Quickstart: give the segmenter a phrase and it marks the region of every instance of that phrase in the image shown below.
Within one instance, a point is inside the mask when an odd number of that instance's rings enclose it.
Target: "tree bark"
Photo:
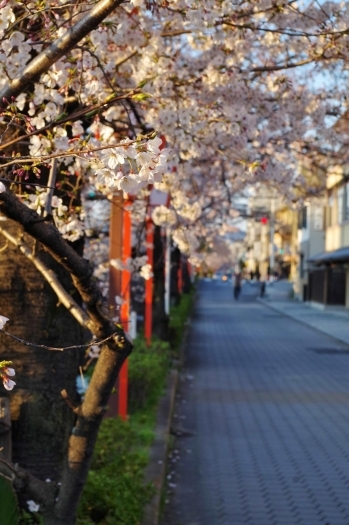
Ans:
[[[161,235],[161,230],[160,226],[155,226],[154,231],[154,260],[153,271],[154,275],[153,286],[153,334],[163,340],[167,341],[169,337],[168,328],[169,330],[169,319],[165,311],[165,304],[164,300],[165,294],[165,286],[164,277],[165,269],[164,246],[163,239]]]
[[[171,269],[170,280],[171,278],[170,287],[170,296],[172,305],[177,305],[180,299],[180,295],[178,283],[178,274],[180,267],[181,255],[180,251],[176,246],[171,252]]]
[[[22,72],[19,77],[12,80],[8,86],[4,87],[0,93],[0,101],[4,99],[10,101],[12,97],[16,97],[26,89],[32,83],[38,80],[42,74],[46,72],[51,66],[75,47],[77,43],[89,34],[93,30],[97,28],[101,22],[119,6],[123,0],[100,0],[90,11],[90,12],[66,32],[63,36],[55,41],[47,48],[30,62]]]
[[[13,451],[13,460],[41,480],[49,478],[53,481],[58,481],[63,458],[75,416],[62,398],[60,392],[66,388],[71,400],[78,402],[75,383],[79,362],[79,351],[61,352],[50,352],[46,350],[26,347],[0,333],[0,359],[11,359],[17,373],[16,388],[10,396],[12,421]],[[11,320],[6,325],[16,336],[36,343],[62,347],[82,343],[82,329],[66,308],[57,304],[57,298],[46,281],[29,261],[12,244],[0,253],[0,312]],[[36,255],[59,274],[60,280],[69,288],[73,287],[68,273],[61,269],[41,246],[37,244]],[[6,220],[6,229],[16,237],[20,234],[20,228],[12,221]]]
[[[36,499],[41,505],[45,522],[50,525],[63,523],[67,525],[75,523],[76,509],[86,480],[99,427],[107,407],[108,400],[121,366],[132,348],[121,326],[114,324],[107,316],[108,309],[92,274],[92,269],[87,261],[78,255],[61,236],[53,224],[42,220],[35,211],[31,210],[17,199],[9,190],[0,193],[0,211],[9,218],[19,223],[27,234],[42,244],[45,249],[70,275],[76,289],[84,303],[88,318],[84,325],[100,340],[108,339],[103,345],[88,388],[81,406],[74,411],[77,417],[69,438],[60,479],[61,485],[56,487],[55,499],[51,498],[54,491],[43,491],[44,495],[40,497],[37,480],[28,481],[26,488],[29,493],[35,494]],[[43,368],[42,372],[38,370],[45,378],[48,371]],[[28,305],[24,305],[23,316],[27,313]],[[66,359],[68,354],[64,352]]]

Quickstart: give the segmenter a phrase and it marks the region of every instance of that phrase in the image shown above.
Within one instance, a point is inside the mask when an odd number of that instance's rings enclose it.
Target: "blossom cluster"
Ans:
[[[48,200],[51,200],[52,215],[57,228],[65,239],[71,242],[74,242],[84,235],[85,229],[83,221],[83,212],[78,213],[74,210],[69,211],[67,206],[63,204],[63,200],[55,195],[51,196],[49,192],[42,188],[37,186],[36,189],[36,194],[29,194],[25,196],[22,196],[22,200],[28,205],[28,207],[36,211],[40,215],[45,211]]]
[[[168,148],[161,149],[162,141],[158,136],[140,145],[135,144],[127,139],[123,140],[118,147],[106,149],[100,156],[100,162],[95,169],[95,174],[97,179],[97,183],[129,193],[135,193],[138,189],[143,188],[155,182],[161,182],[162,176],[167,169],[167,160],[169,152]]]
[[[131,273],[139,271],[139,275],[145,279],[145,280],[149,280],[153,276],[152,269],[151,265],[147,262],[148,258],[147,255],[133,258],[129,258],[124,261],[117,259],[112,259],[108,262],[111,266],[118,270],[127,271]]]
[[[348,162],[348,129],[339,131],[332,123],[346,112],[349,8],[348,3],[331,0],[324,2],[304,2],[295,8],[294,1],[254,0],[233,3],[228,0],[174,0],[170,2],[148,2],[133,0],[115,11],[73,49],[49,68],[34,85],[33,91],[20,94],[10,105],[17,107],[18,115],[1,113],[0,120],[10,127],[22,125],[31,131],[27,141],[30,157],[40,160],[43,155],[61,155],[59,162],[70,175],[78,174],[105,194],[111,194],[116,190],[139,195],[149,184],[165,188],[170,197],[170,208],[160,207],[153,212],[153,219],[156,224],[173,230],[176,241],[190,257],[199,257],[203,237],[207,239],[206,245],[231,217],[232,196],[250,185],[263,184],[279,188],[291,200],[303,181],[301,166],[324,173],[332,155],[340,154],[342,163]],[[71,29],[71,20],[78,20],[93,1],[66,3],[59,0],[36,2],[5,2],[0,3],[0,88],[19,75],[35,54]],[[53,204],[53,214],[56,225],[67,240],[74,240],[83,234],[82,217],[71,206],[67,210]],[[149,138],[153,129],[164,137],[171,148],[171,154],[160,137]],[[44,197],[29,200],[32,207],[43,208]],[[156,9],[156,16],[148,12],[151,5]],[[125,103],[112,98],[125,96]]]

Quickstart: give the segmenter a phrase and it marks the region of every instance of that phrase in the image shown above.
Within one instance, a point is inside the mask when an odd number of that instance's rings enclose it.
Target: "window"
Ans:
[[[337,208],[337,220],[339,224],[343,222],[344,218],[344,188],[343,186],[339,188],[337,194],[338,203]]]
[[[300,263],[299,267],[300,271],[300,278],[304,278],[304,255],[302,252],[300,255]]]
[[[345,184],[344,191],[344,220],[348,220],[349,218],[349,182]]]
[[[327,214],[327,226],[332,226],[333,222],[333,216],[334,202],[334,198],[332,193],[328,195]]]
[[[298,228],[301,229],[306,229],[307,227],[307,209],[309,209],[305,206],[299,211],[298,216]]]
[[[315,231],[322,231],[324,227],[324,208],[321,206],[316,206],[314,209],[314,221],[313,226]]]

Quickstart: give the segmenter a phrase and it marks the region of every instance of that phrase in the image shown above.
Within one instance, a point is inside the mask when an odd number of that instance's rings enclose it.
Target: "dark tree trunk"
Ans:
[[[181,260],[182,273],[183,287],[182,291],[186,294],[190,293],[192,284],[188,267],[188,261],[186,257],[182,257]]]
[[[1,333],[0,359],[12,360],[16,373],[16,386],[10,395],[13,436],[13,461],[40,479],[58,480],[75,416],[59,394],[65,388],[73,402],[77,397],[75,384],[81,352],[74,350],[61,352],[44,350],[25,346]],[[34,266],[16,247],[10,245],[0,253],[0,314],[10,318],[5,329],[28,341],[57,347],[78,344],[82,341],[82,329],[66,308],[57,304],[58,300],[51,288]],[[28,243],[35,250],[35,254],[57,273],[63,285],[70,291],[72,287],[68,273],[54,261],[50,255],[37,243],[34,248],[33,240],[25,236]],[[13,235],[18,236],[21,230],[15,223],[7,219],[5,225]],[[1,241],[0,235],[0,246],[5,244],[5,240]]]
[[[176,305],[179,303],[180,297],[178,278],[181,260],[181,251],[176,247],[171,250],[171,274],[170,291],[171,305]]]
[[[161,229],[159,226],[155,226],[154,231],[154,266],[153,271],[154,275],[153,286],[153,334],[163,340],[168,340],[169,336],[168,332],[169,326],[169,318],[165,311],[165,303],[164,299],[165,293],[165,281],[164,276],[165,268],[164,245],[164,240],[161,234]]]
[[[72,410],[77,416],[71,429],[73,418],[61,402],[58,393],[63,385],[73,398],[75,387],[74,382],[78,357],[65,351],[62,356],[68,359],[67,364],[49,351],[38,358],[36,353],[30,354],[29,365],[21,348],[13,345],[13,355],[18,362],[20,374],[18,401],[13,396],[13,407],[17,410],[16,419],[20,418],[27,404],[39,401],[46,407],[48,397],[52,409],[57,409],[50,433],[56,424],[62,440],[55,451],[49,448],[47,456],[54,459],[66,451],[61,469],[60,485],[47,483],[31,475],[27,470],[0,464],[3,475],[16,473],[14,483],[20,492],[25,492],[41,505],[44,518],[50,524],[74,524],[77,506],[86,480],[99,427],[107,408],[109,397],[123,363],[132,350],[132,345],[121,328],[106,317],[107,308],[93,276],[92,267],[61,236],[53,225],[39,217],[35,211],[31,210],[7,190],[0,193],[0,210],[8,217],[18,222],[30,237],[24,240],[27,246],[33,247],[33,239],[44,245],[46,250],[71,277],[75,288],[81,296],[85,309],[81,309],[62,293],[62,301],[73,310],[83,326],[87,327],[100,342],[101,351],[82,402]],[[21,306],[9,305],[10,316],[18,311],[20,315],[29,315],[29,323],[36,324],[35,331],[29,329],[25,332],[35,336],[36,341],[40,341],[40,333],[45,332],[45,342],[62,340],[67,344],[74,333],[74,329],[70,330],[66,311],[58,323],[54,322],[57,316],[56,299],[46,298],[44,291],[45,283],[41,283],[39,277],[31,272],[29,263],[18,260],[19,270],[15,266],[17,259],[9,254],[9,260],[4,267],[3,277],[8,285],[4,287],[3,296],[12,301],[11,282],[21,298]],[[26,444],[27,455],[23,452],[23,462],[30,456],[31,438]],[[41,423],[36,425],[37,439],[40,439]],[[33,293],[33,305],[26,297],[26,293]],[[39,403],[34,411],[36,415],[41,408]],[[55,468],[55,462],[51,459],[50,469]],[[71,428],[69,440],[63,440]],[[17,328],[25,331],[20,321]],[[45,459],[46,452],[40,455],[40,460]],[[40,300],[43,304],[41,310],[38,306]],[[43,252],[42,256],[46,261],[47,254]],[[57,424],[57,414],[62,415]],[[39,317],[44,310],[46,317]],[[35,295],[38,287],[41,293]],[[80,328],[75,332],[80,336]],[[38,468],[42,477],[44,472]],[[69,293],[74,288],[69,286]],[[66,427],[63,421],[66,416]],[[65,380],[61,377],[66,374]]]

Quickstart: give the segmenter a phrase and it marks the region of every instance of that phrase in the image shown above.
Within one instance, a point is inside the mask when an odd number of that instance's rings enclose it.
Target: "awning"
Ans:
[[[317,264],[336,263],[340,263],[349,262],[349,247],[344,247],[333,251],[323,252],[314,255],[307,259],[307,262]]]

